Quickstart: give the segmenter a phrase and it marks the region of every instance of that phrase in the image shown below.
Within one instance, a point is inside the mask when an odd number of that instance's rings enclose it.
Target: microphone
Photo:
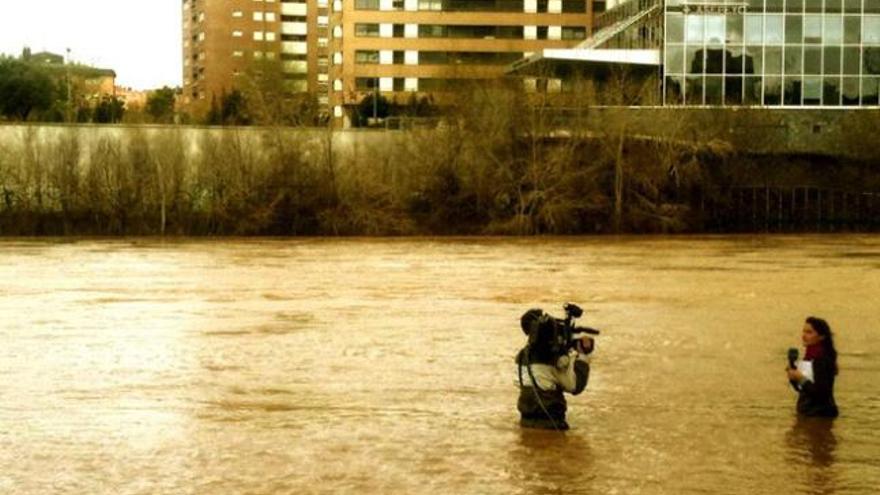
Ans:
[[[787,358],[789,363],[789,367],[793,369],[797,367],[796,362],[799,354],[797,348],[788,348]]]
[[[789,363],[789,369],[796,369],[796,362],[798,358],[798,350],[795,348],[788,348],[787,358]],[[800,391],[799,383],[795,380],[790,380],[790,384],[795,391]]]

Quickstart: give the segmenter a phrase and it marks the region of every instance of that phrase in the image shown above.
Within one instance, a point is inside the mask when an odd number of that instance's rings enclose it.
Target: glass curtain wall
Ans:
[[[880,0],[732,0],[698,1],[667,0],[664,11],[664,102],[668,105],[847,106],[880,105]]]

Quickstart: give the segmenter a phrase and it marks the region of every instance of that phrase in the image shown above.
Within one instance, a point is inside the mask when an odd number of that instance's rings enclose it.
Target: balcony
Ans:
[[[294,23],[282,23],[281,33],[288,35],[307,35],[307,23],[303,22],[296,22]]]

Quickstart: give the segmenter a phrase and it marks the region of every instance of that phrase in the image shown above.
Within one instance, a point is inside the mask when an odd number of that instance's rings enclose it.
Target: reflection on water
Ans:
[[[880,310],[880,239],[870,236],[477,239],[129,241],[0,242],[0,493],[142,494],[415,493],[742,493],[873,493],[880,484],[880,401],[875,392],[880,377],[879,344],[874,326]],[[559,313],[562,301],[580,302],[586,313],[583,323],[602,328],[588,391],[569,400],[569,433],[523,430],[518,427],[513,356],[523,343],[517,320],[525,309],[536,306]],[[842,415],[832,423],[793,422],[796,397],[784,376],[785,350],[798,342],[803,318],[809,313],[826,317],[836,330],[841,370],[835,391]]]
[[[587,438],[581,433],[560,434],[552,431],[527,429],[518,429],[518,443],[510,450],[510,469],[513,477],[518,480],[521,493],[541,494],[569,493],[587,489],[594,480],[596,474],[593,468],[593,454]],[[572,478],[572,473],[581,473]]]
[[[792,458],[811,467],[824,468],[830,467],[834,461],[834,451],[837,445],[837,440],[833,431],[834,420],[830,419],[798,417],[786,437]]]
[[[789,451],[790,461],[797,471],[803,472],[803,483],[809,493],[821,494],[834,493],[836,489],[834,465],[835,459],[835,451],[838,442],[833,430],[835,420],[824,418],[799,418],[794,423],[786,435],[786,440]]]

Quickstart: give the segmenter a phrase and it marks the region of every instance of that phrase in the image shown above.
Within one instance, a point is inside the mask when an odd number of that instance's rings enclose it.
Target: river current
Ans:
[[[877,493],[880,480],[880,236],[719,237],[211,240],[3,240],[0,248],[0,493],[43,494],[432,494]],[[569,399],[569,433],[525,431],[517,425],[514,355],[524,343],[518,316],[536,306],[561,316],[564,301],[576,302],[586,310],[581,322],[601,329],[587,391]],[[834,421],[799,421],[794,413],[795,396],[784,375],[786,349],[799,345],[803,319],[811,314],[827,318],[836,333],[840,369],[835,392],[842,416]]]

